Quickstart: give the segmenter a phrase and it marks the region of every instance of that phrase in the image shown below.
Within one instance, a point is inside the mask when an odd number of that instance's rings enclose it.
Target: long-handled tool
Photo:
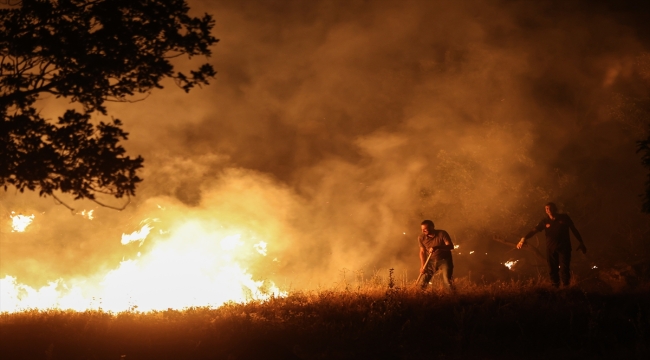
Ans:
[[[423,267],[425,270],[427,266],[430,259],[432,255],[433,251],[431,251],[428,256],[426,260],[424,265],[423,266]],[[421,272],[418,277],[415,284],[419,284],[419,282],[423,274],[422,272]]]

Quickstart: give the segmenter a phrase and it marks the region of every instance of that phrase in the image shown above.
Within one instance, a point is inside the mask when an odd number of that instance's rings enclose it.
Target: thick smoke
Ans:
[[[11,211],[37,212],[40,218],[31,233],[12,234],[3,223],[1,275],[12,274],[25,281],[38,282],[110,268],[124,255],[118,237],[136,229],[142,219],[157,216],[171,223],[178,213],[246,227],[269,241],[269,254],[281,260],[274,264],[251,265],[256,274],[296,287],[328,286],[340,280],[341,272],[386,272],[389,267],[415,278],[419,265],[417,242],[420,221],[427,218],[449,232],[461,249],[455,260],[458,276],[490,267],[512,258],[536,261],[530,254],[514,251],[492,240],[496,237],[514,242],[542,217],[544,202],[553,201],[572,216],[589,249],[588,257],[575,256],[576,272],[591,266],[643,260],[649,255],[650,220],[639,211],[645,174],[634,142],[645,137],[649,128],[650,38],[637,8],[589,2],[468,1],[461,4],[444,1],[301,1],[194,1],[189,1],[193,11],[214,13],[217,23],[213,63],[219,74],[210,86],[185,94],[171,84],[141,102],[111,106],[110,113],[123,120],[129,133],[128,152],[145,156],[144,181],[126,211],[118,212],[87,203],[73,203],[74,208],[96,207],[96,219],[91,222],[33,194],[2,193],[3,218]]]

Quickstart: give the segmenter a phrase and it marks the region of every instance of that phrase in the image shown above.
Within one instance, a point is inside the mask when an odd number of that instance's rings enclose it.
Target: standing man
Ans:
[[[576,249],[582,251],[585,255],[587,250],[580,234],[568,215],[559,213],[555,204],[550,202],[545,205],[546,216],[528,233],[523,237],[517,245],[517,249],[521,249],[525,244],[526,240],[542,230],[545,230],[547,253],[547,261],[549,268],[549,273],[553,286],[559,287],[561,279],[563,285],[568,286],[570,282],[570,270],[571,248],[569,228],[580,244]]]
[[[421,234],[418,239],[420,249],[419,254],[421,262],[420,274],[424,275],[421,285],[422,289],[425,289],[433,275],[439,270],[442,272],[444,285],[449,290],[454,290],[452,277],[453,273],[453,264],[451,251],[454,247],[449,235],[445,230],[435,230],[433,221],[429,220],[424,220],[421,224]],[[429,263],[426,261],[430,255]]]

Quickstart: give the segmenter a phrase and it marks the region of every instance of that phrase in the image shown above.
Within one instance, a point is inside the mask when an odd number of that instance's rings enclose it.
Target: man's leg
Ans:
[[[570,269],[571,251],[563,251],[559,253],[559,271],[563,286],[570,286]]]
[[[443,282],[445,286],[446,289],[450,290],[454,290],[453,281],[453,262],[450,260],[441,260],[439,264],[439,267],[442,273],[443,278]]]
[[[555,287],[559,287],[560,283],[559,272],[559,255],[557,251],[552,252],[547,250],[547,261],[549,268],[549,273],[552,284]]]

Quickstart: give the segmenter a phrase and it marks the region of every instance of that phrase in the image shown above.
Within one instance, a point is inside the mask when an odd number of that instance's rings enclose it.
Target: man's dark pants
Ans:
[[[558,250],[554,251],[547,251],[547,261],[549,268],[549,273],[553,286],[558,287],[560,286],[560,279],[564,286],[568,286],[570,283],[570,270],[571,250]]]
[[[453,261],[450,259],[444,259],[434,260],[432,259],[426,267],[421,286],[423,289],[426,288],[434,274],[439,270],[442,272],[444,287],[448,289],[453,289],[453,282],[452,278],[453,274]]]

